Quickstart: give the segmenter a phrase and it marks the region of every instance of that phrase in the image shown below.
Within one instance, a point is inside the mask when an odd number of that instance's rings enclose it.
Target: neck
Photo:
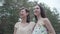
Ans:
[[[21,21],[22,23],[26,23],[26,17],[21,19],[23,20]]]
[[[41,15],[38,15],[37,18],[39,20],[42,18]]]

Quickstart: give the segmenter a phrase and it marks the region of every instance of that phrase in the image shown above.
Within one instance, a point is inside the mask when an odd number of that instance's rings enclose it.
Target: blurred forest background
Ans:
[[[13,34],[14,26],[17,21],[18,23],[19,17],[19,13],[18,15],[19,11],[19,7],[20,8],[23,6],[29,8],[30,10],[31,21],[33,21],[34,18],[33,13],[33,6],[37,4],[37,1],[31,2],[28,0],[4,0],[3,2],[3,6],[0,6],[0,34]],[[49,6],[44,3],[40,3],[45,10],[47,16],[51,22],[56,32],[56,34],[60,34],[60,19],[58,11],[56,8],[54,8],[51,10]],[[0,0],[1,3],[2,0]]]

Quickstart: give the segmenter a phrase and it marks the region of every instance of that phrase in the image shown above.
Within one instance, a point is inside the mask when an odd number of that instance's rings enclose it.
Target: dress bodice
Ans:
[[[37,23],[32,34],[47,34],[47,30],[45,26],[43,25],[43,21],[39,21],[38,24]]]
[[[16,34],[32,34],[32,30],[35,24],[36,23],[31,23],[26,26],[27,27],[21,27],[23,26],[19,25],[21,23],[17,23],[15,26],[17,29]]]

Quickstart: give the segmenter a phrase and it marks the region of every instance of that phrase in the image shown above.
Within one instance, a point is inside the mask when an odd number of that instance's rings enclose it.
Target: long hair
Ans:
[[[40,13],[42,18],[46,18],[46,15],[44,10],[42,6],[38,4],[37,4],[40,8],[41,12],[42,13]],[[35,22],[36,24],[38,20],[36,15],[34,15],[35,17]]]
[[[19,10],[21,10],[25,9],[26,13],[28,13],[27,18],[26,22],[29,23],[30,21],[30,16],[29,12],[30,13],[28,9],[23,7]]]

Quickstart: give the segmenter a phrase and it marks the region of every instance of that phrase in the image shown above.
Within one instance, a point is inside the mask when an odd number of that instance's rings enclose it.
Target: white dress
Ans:
[[[36,25],[32,34],[47,34],[47,30],[45,26],[44,28],[43,22],[41,20],[38,25]]]
[[[16,34],[32,34],[33,26],[34,28],[35,23],[32,22],[25,27],[23,27],[19,24],[21,23],[19,22],[15,24],[15,26],[17,29]]]

